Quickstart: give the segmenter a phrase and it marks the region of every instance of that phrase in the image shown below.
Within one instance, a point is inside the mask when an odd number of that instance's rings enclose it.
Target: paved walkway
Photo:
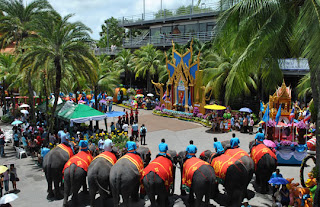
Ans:
[[[194,140],[194,144],[198,147],[198,155],[203,151],[208,149],[213,150],[213,137],[217,136],[220,141],[231,139],[231,133],[217,134],[208,133],[206,128],[198,124],[170,118],[166,118],[152,115],[152,111],[139,110],[139,125],[144,123],[148,129],[146,140],[147,145],[150,149],[152,153],[152,158],[154,158],[158,151],[158,145],[161,139],[165,137],[170,149],[174,149],[178,152],[184,150],[187,146],[190,139]],[[27,207],[31,206],[35,207],[46,206],[51,207],[62,206],[62,200],[50,201],[46,199],[47,184],[43,172],[30,157],[19,160],[15,158],[15,153],[11,145],[6,147],[7,157],[0,160],[1,164],[6,164],[15,163],[20,180],[17,184],[17,188],[21,190],[18,194],[19,198],[11,204],[14,206]],[[248,187],[251,197],[249,204],[252,206],[271,206],[271,195],[262,195],[255,192],[252,182]],[[180,182],[180,173],[178,169],[176,173],[175,195],[170,198],[170,202],[171,206],[179,207],[188,206],[187,197],[180,197],[180,192],[179,188]],[[281,172],[285,178],[293,177],[297,182],[299,178],[299,166],[279,166]],[[249,142],[254,139],[254,135],[243,134],[236,132],[241,142],[241,148],[247,151]],[[218,198],[218,204],[215,200],[210,200],[211,206],[224,206],[223,204],[226,200],[225,196],[221,194]],[[81,193],[81,206],[89,206],[89,196]],[[131,203],[133,207],[149,206],[151,202],[142,200],[137,203]],[[0,126],[5,130],[10,130],[11,126]],[[112,206],[112,199],[108,199],[108,203]],[[115,110],[123,110],[122,108],[114,107]],[[220,192],[223,193],[223,187],[220,185]],[[100,204],[99,196],[97,195],[97,202]],[[109,118],[108,126],[113,119]],[[102,127],[104,123],[100,123]],[[118,120],[115,117],[114,121]],[[9,188],[12,188],[11,183]]]

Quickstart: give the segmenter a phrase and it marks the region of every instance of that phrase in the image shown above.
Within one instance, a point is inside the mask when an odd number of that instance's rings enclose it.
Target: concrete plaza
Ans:
[[[190,140],[194,140],[194,143],[198,149],[197,157],[203,151],[208,149],[213,151],[213,138],[216,137],[221,141],[230,140],[232,133],[217,133],[213,134],[208,132],[208,129],[198,124],[170,118],[166,118],[152,115],[152,111],[139,110],[139,126],[145,124],[148,131],[146,138],[146,145],[151,151],[153,160],[158,152],[158,145],[161,139],[165,138],[169,148],[178,151],[185,150]],[[15,158],[15,153],[11,144],[5,148],[7,158],[1,158],[0,164],[9,164],[14,163],[17,169],[17,173],[20,180],[17,184],[19,198],[12,203],[13,206],[26,207],[33,206],[31,207],[46,206],[51,207],[62,206],[62,200],[49,201],[46,199],[47,193],[47,184],[42,169],[37,166],[35,161],[31,157],[20,159]],[[252,206],[271,206],[271,194],[263,195],[255,192],[254,184],[254,178],[248,187],[250,197],[252,197],[248,203]],[[189,206],[187,200],[187,196],[180,197],[180,172],[178,169],[176,173],[175,195],[170,198],[170,205],[176,207]],[[279,167],[284,178],[294,178],[295,183],[299,181],[299,166],[279,166]],[[235,132],[240,141],[240,145],[244,150],[249,151],[248,145],[250,141],[254,139],[254,135],[244,134]],[[223,194],[224,191],[222,186],[219,187],[221,195],[219,195],[217,201],[210,200],[211,206],[223,206],[227,198]],[[80,191],[80,206],[89,206],[89,196]],[[141,199],[138,203],[131,202],[131,206],[150,206],[150,201]],[[9,136],[9,130],[11,130],[11,126],[2,125],[1,128],[6,131],[7,136]],[[99,196],[97,193],[96,201],[101,207]],[[115,106],[113,110],[124,110]],[[108,201],[112,207],[112,201],[111,197]],[[109,118],[108,126],[113,119]],[[101,122],[101,127],[105,124]],[[12,189],[11,183],[9,188]],[[114,121],[118,120],[115,117]]]

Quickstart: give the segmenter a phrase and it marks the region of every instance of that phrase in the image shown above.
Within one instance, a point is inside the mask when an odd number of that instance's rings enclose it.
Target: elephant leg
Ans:
[[[79,202],[78,197],[78,193],[82,185],[81,186],[81,182],[77,183],[71,183],[73,184],[72,189],[72,202],[77,205]]]
[[[128,207],[129,205],[129,201],[130,193],[128,192],[124,192],[122,193],[123,205],[124,207]]]
[[[91,184],[89,187],[90,202],[90,206],[92,207],[95,206],[95,199],[96,193],[98,189],[96,185]]]
[[[54,177],[54,190],[55,194],[54,192],[56,198],[58,199],[63,197],[63,196],[60,189],[60,177],[56,177],[55,179]]]
[[[133,191],[131,196],[133,201],[137,202],[138,200],[139,202],[139,186],[140,188],[139,182],[135,187]]]
[[[150,200],[151,204],[152,207],[156,207],[157,205],[155,197],[155,193],[154,192],[150,192],[153,190],[148,190],[147,194]]]
[[[169,205],[168,201],[168,197],[166,193],[161,193],[163,194],[158,195],[158,202],[159,200],[158,204],[159,203],[161,207],[164,207],[169,206],[168,203]]]
[[[102,200],[102,204],[104,204],[101,206],[107,206],[107,205],[106,201],[108,197],[108,193],[101,189],[99,189],[100,199]]]
[[[191,186],[190,189],[188,201],[189,203],[193,203],[194,201],[194,193],[192,187],[194,186]]]
[[[84,179],[83,184],[82,188],[83,186],[83,192],[87,194],[88,192],[87,184],[86,179]]]
[[[68,206],[68,199],[70,192],[71,188],[70,190],[71,186],[70,179],[69,175],[65,175],[64,184],[64,196],[63,205],[64,207]]]
[[[52,187],[52,181],[53,183],[51,176],[49,176],[46,172],[46,177],[48,186],[48,190],[47,188],[48,195],[47,198],[51,198],[54,197],[54,193]]]
[[[116,187],[112,187],[112,191],[113,199],[114,207],[118,207],[119,206],[120,196],[115,188]]]

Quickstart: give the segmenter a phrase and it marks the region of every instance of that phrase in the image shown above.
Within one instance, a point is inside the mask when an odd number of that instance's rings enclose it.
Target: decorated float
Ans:
[[[307,138],[308,126],[306,123],[309,115],[309,111],[307,113],[299,113],[301,114],[305,114],[305,116],[296,117],[296,114],[302,111],[297,105],[292,103],[291,98],[291,88],[286,86],[284,81],[281,86],[277,88],[276,92],[272,95],[269,96],[269,103],[265,104],[265,109],[264,113],[269,113],[270,118],[264,126],[266,131],[266,139],[271,141],[269,145],[270,147],[274,148],[279,164],[298,164],[300,165],[307,154]],[[295,117],[301,119],[299,122]]]

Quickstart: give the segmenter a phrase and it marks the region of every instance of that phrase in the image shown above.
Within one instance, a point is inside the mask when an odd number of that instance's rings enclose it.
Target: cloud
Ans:
[[[56,10],[63,16],[70,14],[75,14],[70,21],[81,21],[90,28],[91,28],[93,32],[91,36],[95,39],[99,39],[99,33],[101,30],[101,26],[105,20],[111,17],[120,18],[126,16],[141,15],[143,12],[143,0],[80,0],[48,0],[51,4],[55,10]],[[191,0],[162,0],[163,9],[175,9],[183,5],[187,5],[191,4]],[[161,0],[145,0],[145,8],[147,15],[153,12],[157,12],[160,8]],[[198,0],[194,0],[194,4],[196,4]]]

